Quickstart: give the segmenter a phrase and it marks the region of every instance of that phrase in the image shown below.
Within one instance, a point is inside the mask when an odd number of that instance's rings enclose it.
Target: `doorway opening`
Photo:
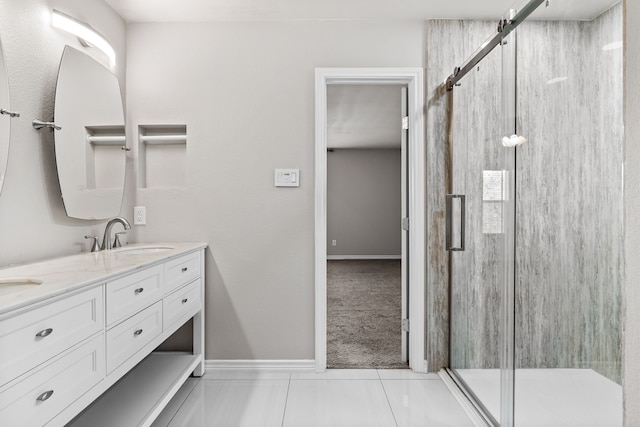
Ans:
[[[315,241],[316,311],[316,371],[323,372],[327,367],[327,351],[335,351],[334,347],[328,348],[328,326],[338,331],[348,325],[352,328],[354,319],[360,317],[360,323],[346,333],[346,348],[353,364],[331,361],[329,367],[341,368],[354,367],[408,367],[418,372],[426,372],[425,349],[425,291],[424,166],[422,69],[316,69],[316,229]],[[345,109],[354,107],[343,98],[357,94],[368,109],[379,111],[378,101],[369,97],[374,93],[386,90],[398,90],[398,129],[397,143],[381,142],[376,146],[369,146],[361,140],[359,145],[348,132],[331,133],[336,127],[344,131],[343,122],[336,125],[333,107],[338,103]],[[368,193],[372,200],[383,184],[398,178],[388,187],[396,188],[394,196],[405,196],[389,210],[396,216],[395,224],[389,220],[389,233],[378,227],[362,227],[373,215],[354,214],[353,209],[357,204],[354,196],[347,196],[349,203],[328,203],[328,183],[335,177],[335,166],[350,157],[351,168],[343,168],[343,177],[331,186],[341,191],[349,187],[355,188],[360,199]],[[368,340],[365,332],[377,330],[378,335],[387,333],[399,341],[399,345],[389,344],[397,350],[397,356],[391,355],[394,365],[382,362],[375,343],[368,347],[361,344]],[[349,298],[344,295],[337,297],[343,306],[330,306],[342,310],[343,319],[328,318],[328,299],[348,290]],[[382,139],[379,120],[369,121],[367,133]],[[396,167],[397,175],[384,170],[382,159],[395,157],[398,161],[385,163]],[[351,207],[350,219],[333,209]],[[328,293],[327,273],[331,275],[329,292],[338,291],[335,295]],[[387,313],[380,313],[384,305],[393,306]],[[367,177],[366,169],[380,174]],[[369,207],[369,211],[383,209],[384,203],[376,208]],[[329,220],[332,227],[332,237],[328,233]],[[398,291],[390,298],[389,289]],[[359,120],[350,114],[349,121]],[[333,171],[329,180],[328,165]]]
[[[406,323],[408,311],[406,230],[402,230],[402,218],[407,217],[406,194],[406,146],[408,129],[404,126],[407,109],[406,85],[367,85],[361,84],[335,85],[327,86],[327,237],[327,368],[408,368],[407,330],[401,326]]]

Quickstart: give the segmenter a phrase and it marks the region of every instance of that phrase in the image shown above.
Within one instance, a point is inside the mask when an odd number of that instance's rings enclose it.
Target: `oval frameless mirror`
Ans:
[[[9,93],[8,78],[4,62],[4,58],[1,43],[0,44],[0,108],[2,112],[0,115],[0,192],[2,191],[6,170],[8,158],[10,139],[10,119],[14,113],[9,112],[9,102],[10,104]]]
[[[55,101],[55,122],[61,129],[55,131],[55,150],[59,181],[66,212],[69,217],[84,219],[106,219],[119,214],[123,196],[125,179],[126,147],[123,106],[118,79],[110,71],[87,55],[66,45],[63,53],[57,81]]]

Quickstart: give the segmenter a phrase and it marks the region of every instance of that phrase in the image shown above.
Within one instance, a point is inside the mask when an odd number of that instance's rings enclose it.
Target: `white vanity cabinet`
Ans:
[[[13,311],[5,308],[0,297],[0,426],[92,426],[149,426],[191,374],[201,376],[204,372],[204,244],[175,244],[176,249],[161,255],[125,257],[112,250],[86,259],[95,265],[102,264],[92,279],[56,293],[49,298],[33,297],[33,303],[25,296]],[[154,352],[155,348],[193,317],[194,324],[193,353]],[[104,265],[109,265],[110,272],[104,273]],[[44,273],[42,286],[48,284]],[[131,268],[133,261],[141,263]]]

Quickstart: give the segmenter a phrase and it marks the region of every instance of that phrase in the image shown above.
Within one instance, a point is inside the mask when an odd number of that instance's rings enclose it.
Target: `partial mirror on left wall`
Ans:
[[[104,219],[117,216],[120,212],[124,190],[127,144],[126,143],[123,105],[118,79],[106,68],[87,55],[66,45],[61,61],[56,88],[54,122],[60,129],[55,131],[55,148],[58,173],[65,210],[69,217],[81,219]]]
[[[0,124],[0,193],[4,183],[8,159],[10,139],[10,122],[11,118],[17,116],[17,113],[11,111],[10,104],[8,78],[4,61],[4,57],[1,42],[0,45]]]

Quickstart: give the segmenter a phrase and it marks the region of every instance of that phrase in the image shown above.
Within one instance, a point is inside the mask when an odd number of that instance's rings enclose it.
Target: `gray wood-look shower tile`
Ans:
[[[527,22],[519,29],[518,76],[518,128],[530,140],[518,150],[516,285],[517,340],[516,355],[518,367],[574,367],[591,368],[616,381],[620,382],[621,338],[622,191],[622,50],[602,50],[605,45],[622,39],[622,6],[618,5],[592,22]]]

